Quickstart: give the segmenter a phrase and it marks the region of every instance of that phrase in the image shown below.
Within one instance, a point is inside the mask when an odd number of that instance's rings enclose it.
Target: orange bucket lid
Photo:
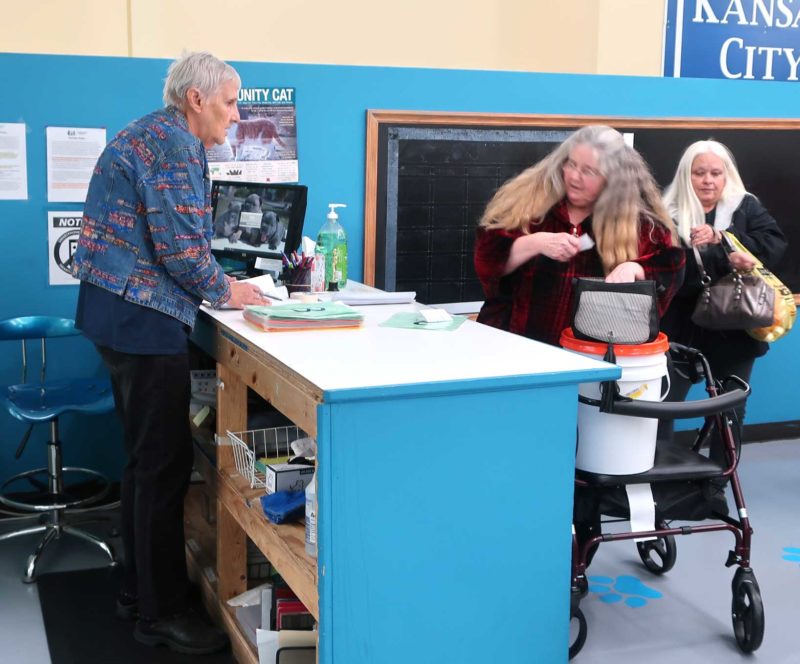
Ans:
[[[641,344],[614,344],[614,351],[617,356],[640,356],[653,355],[667,352],[669,348],[669,342],[667,336],[660,331],[654,341]],[[567,328],[561,333],[560,343],[563,348],[583,353],[603,356],[606,352],[608,343],[589,341],[575,338],[572,328]]]

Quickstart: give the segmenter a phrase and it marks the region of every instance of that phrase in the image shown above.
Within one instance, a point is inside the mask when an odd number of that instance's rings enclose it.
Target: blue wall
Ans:
[[[539,74],[503,72],[253,63],[235,63],[245,86],[296,87],[300,181],[310,186],[306,233],[313,237],[324,220],[327,202],[337,201],[349,204],[341,218],[350,239],[350,268],[353,278],[362,278],[363,240],[365,113],[367,109],[427,110],[624,116],[790,118],[800,109],[800,88],[790,83]],[[46,203],[45,126],[107,127],[109,138],[131,120],[161,105],[161,88],[168,60],[0,54],[0,74],[6,82],[0,104],[0,122],[26,122],[27,133],[29,201],[0,201],[0,245],[7,248],[2,270],[3,295],[0,301],[0,319],[14,315],[49,313],[72,316],[78,289],[72,286],[48,287],[46,211],[80,208],[76,205]],[[748,417],[750,424],[800,419],[796,396],[800,378],[785,369],[795,365],[800,345],[800,333],[796,332],[775,344],[771,352],[756,365]],[[119,467],[119,431],[109,416],[97,427],[94,420],[65,422],[63,439],[72,441],[88,428],[93,429],[83,452],[69,444],[64,453],[71,464],[83,457],[112,472]],[[66,374],[99,372],[101,364],[85,340],[64,341],[66,352],[56,359]],[[0,419],[4,445],[0,446],[0,467],[9,472],[35,456],[35,444],[21,462],[13,462],[12,453],[23,427],[2,413]],[[0,356],[0,383],[16,380],[16,357]]]

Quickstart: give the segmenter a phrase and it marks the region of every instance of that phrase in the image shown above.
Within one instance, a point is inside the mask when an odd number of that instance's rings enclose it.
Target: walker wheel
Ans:
[[[675,564],[677,555],[677,547],[675,539],[673,535],[667,535],[653,540],[649,540],[642,542],[637,542],[637,549],[640,557],[645,567],[652,573],[658,575],[664,574],[673,568]]]
[[[586,640],[588,628],[586,619],[581,609],[576,607],[572,614],[570,624],[570,635],[569,660],[572,660],[581,650]]]
[[[752,570],[748,568],[739,568],[734,577],[732,585],[733,590],[732,607],[732,620],[735,638],[741,650],[746,653],[751,653],[759,648],[763,639],[765,624],[763,604],[758,584]]]

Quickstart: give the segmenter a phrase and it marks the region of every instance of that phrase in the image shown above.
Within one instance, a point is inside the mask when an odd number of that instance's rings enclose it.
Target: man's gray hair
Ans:
[[[189,89],[194,88],[198,89],[205,98],[213,97],[224,83],[233,80],[240,86],[240,77],[234,68],[211,54],[207,52],[184,52],[178,59],[171,63],[168,70],[163,92],[163,100],[166,107],[173,106],[183,109]]]

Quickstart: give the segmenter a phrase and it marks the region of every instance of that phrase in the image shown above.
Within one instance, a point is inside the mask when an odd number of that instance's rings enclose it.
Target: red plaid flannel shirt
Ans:
[[[542,255],[536,256],[506,276],[502,274],[514,241],[523,235],[522,231],[489,230],[479,227],[476,238],[474,260],[476,272],[483,287],[486,298],[477,321],[558,346],[561,332],[570,325],[573,295],[572,290],[573,279],[577,277],[600,277],[604,275],[600,258],[596,248],[580,252],[568,262],[559,262]],[[668,230],[644,219],[641,224],[638,263],[644,268],[645,278],[654,280],[657,286],[659,315],[663,314],[683,280],[684,252],[680,247],[671,247]],[[531,232],[563,232],[593,235],[590,217],[575,228],[569,221],[565,201],[551,208],[540,225],[530,225]]]

